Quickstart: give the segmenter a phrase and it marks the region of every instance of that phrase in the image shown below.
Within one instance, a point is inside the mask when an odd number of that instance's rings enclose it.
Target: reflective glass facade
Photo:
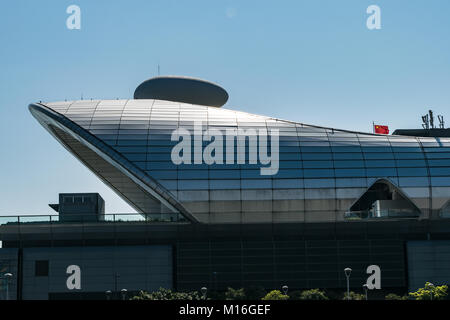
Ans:
[[[31,112],[53,135],[94,172],[140,212],[155,214],[163,212],[180,214],[192,221],[208,223],[311,222],[342,221],[352,206],[378,181],[385,181],[419,210],[421,218],[438,218],[450,197],[450,138],[426,138],[367,134],[313,126],[225,109],[158,100],[99,100],[49,103],[30,105]],[[200,122],[203,130],[254,129],[279,129],[279,169],[276,175],[261,175],[261,163],[249,164],[251,155],[246,147],[245,154],[235,148],[233,164],[174,164],[171,158],[172,148],[180,142],[171,139],[174,129],[183,128],[194,134],[195,124]],[[245,164],[238,164],[238,157],[245,157]],[[203,148],[211,142],[203,141]]]

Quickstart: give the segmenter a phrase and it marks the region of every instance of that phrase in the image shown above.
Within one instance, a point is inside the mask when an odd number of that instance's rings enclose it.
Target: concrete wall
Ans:
[[[430,282],[436,285],[450,284],[450,240],[443,240],[441,241],[411,241],[407,242],[408,271],[409,281],[409,290],[414,292],[418,288],[423,287],[426,281]]]
[[[17,280],[18,256],[18,249],[12,248],[2,248],[0,251],[0,300],[6,300],[6,279],[4,278],[4,274],[9,273],[13,275],[10,280],[8,284],[8,298],[11,300],[15,300],[17,296]]]
[[[156,290],[161,287],[172,288],[172,247],[164,245],[158,246],[93,247],[28,248],[23,250],[23,299],[42,300],[49,299],[49,294],[62,297],[66,294],[73,293],[98,293],[100,297],[105,297],[104,293],[108,290],[115,291],[115,286],[119,292],[122,288],[132,292],[141,290],[150,291]],[[68,290],[66,284],[69,275],[65,272],[70,265],[78,265],[81,269],[81,290]],[[49,260],[49,276],[36,276],[35,269],[35,262],[41,260]],[[118,274],[116,287],[116,274]]]

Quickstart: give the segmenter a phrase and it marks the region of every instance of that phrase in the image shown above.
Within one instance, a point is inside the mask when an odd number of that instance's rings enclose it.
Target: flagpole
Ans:
[[[375,134],[375,126],[374,121],[372,127],[373,134]]]

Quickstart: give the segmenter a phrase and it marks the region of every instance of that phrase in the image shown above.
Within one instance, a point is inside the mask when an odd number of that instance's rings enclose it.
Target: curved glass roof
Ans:
[[[160,210],[180,212],[192,221],[215,223],[239,222],[243,223],[305,221],[330,221],[341,220],[354,202],[377,180],[384,179],[400,190],[426,215],[435,210],[439,210],[449,198],[450,182],[450,138],[424,138],[380,135],[319,127],[226,109],[161,100],[101,100],[46,103],[31,108],[34,116],[47,127],[57,127],[79,141],[127,176],[129,181],[121,183],[111,178],[108,184],[141,212]],[[209,164],[202,159],[198,164],[193,157],[191,163],[173,163],[172,152],[180,140],[171,138],[174,131],[181,128],[194,138],[196,127],[201,129],[201,148],[205,149],[213,140],[204,134],[208,130],[225,134],[229,130],[278,132],[278,166],[273,175],[262,175],[261,168],[268,166],[260,162],[262,156],[249,150],[250,136],[242,150],[235,147],[230,164],[225,159],[227,139],[223,139],[223,161]],[[88,156],[84,160],[97,175],[110,171]],[[141,195],[132,189],[136,186],[142,191]],[[72,145],[74,141],[65,141],[64,145]],[[259,161],[251,164],[252,156]],[[267,147],[273,143],[268,138]],[[81,152],[74,153],[79,159]]]

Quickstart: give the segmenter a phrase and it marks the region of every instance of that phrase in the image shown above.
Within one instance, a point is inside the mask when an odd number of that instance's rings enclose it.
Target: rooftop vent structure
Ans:
[[[159,76],[145,81],[138,86],[134,94],[134,99],[154,99],[171,101],[216,107],[222,107],[228,100],[229,96],[225,89],[214,83],[199,79],[187,77],[175,76]]]

